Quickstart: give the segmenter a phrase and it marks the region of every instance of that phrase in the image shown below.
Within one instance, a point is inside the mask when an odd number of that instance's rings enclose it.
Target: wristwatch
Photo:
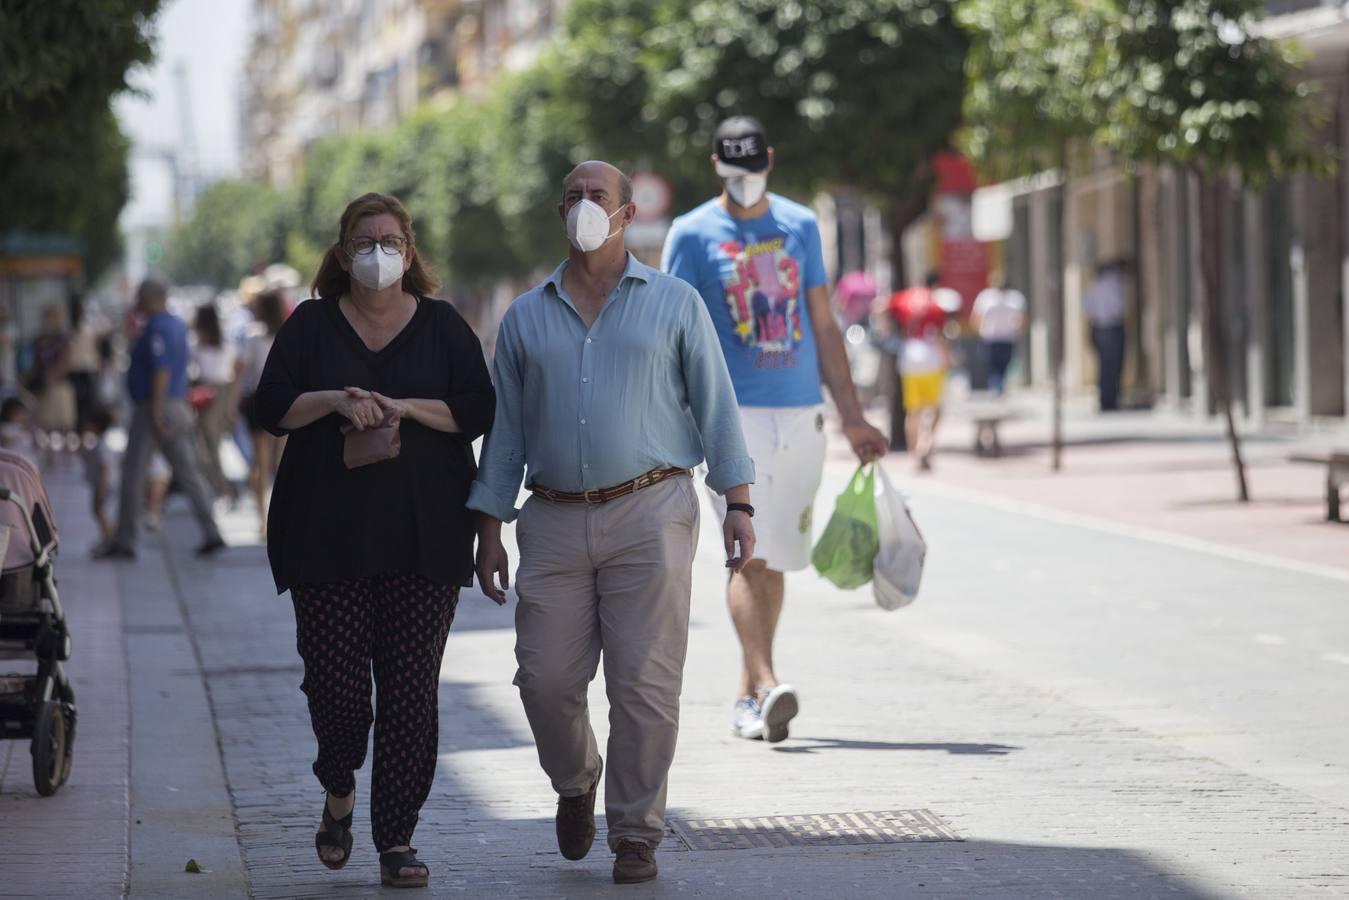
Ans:
[[[746,513],[749,517],[753,518],[755,514],[755,509],[751,504],[745,503],[727,503],[727,511],[740,511]]]

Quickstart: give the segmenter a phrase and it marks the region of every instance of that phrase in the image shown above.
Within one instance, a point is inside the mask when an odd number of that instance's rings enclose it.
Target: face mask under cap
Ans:
[[[622,232],[622,226],[609,232],[609,224],[612,218],[622,212],[622,208],[611,214],[606,214],[601,206],[588,199],[580,199],[568,212],[566,222],[566,231],[569,242],[577,249],[583,252],[592,252],[600,248],[608,239]]]
[[[354,255],[351,266],[351,276],[368,289],[378,291],[389,287],[400,279],[404,273],[404,257],[402,253],[392,254],[387,253],[377,244],[367,252]]]
[[[729,176],[723,179],[727,192],[736,204],[744,208],[750,208],[754,206],[762,199],[766,192],[767,176],[759,173]]]
[[[767,171],[753,171],[716,159],[714,168],[717,174],[722,178],[730,198],[742,208],[750,208],[759,203],[766,193]]]

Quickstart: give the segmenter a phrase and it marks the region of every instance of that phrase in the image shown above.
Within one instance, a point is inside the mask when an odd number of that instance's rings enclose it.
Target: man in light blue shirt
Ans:
[[[567,176],[560,211],[571,247],[569,256],[545,282],[516,299],[501,322],[494,359],[498,410],[467,505],[481,513],[477,572],[484,592],[503,604],[510,568],[501,540],[501,523],[518,520],[516,679],[544,769],[559,797],[556,825],[559,849],[568,860],[585,857],[595,836],[594,804],[603,764],[589,720],[586,697],[602,654],[611,709],[605,810],[616,883],[635,883],[657,877],[654,851],[663,834],[667,779],[675,748],[700,507],[689,470],[706,459],[708,487],[729,501],[723,527],[729,569],[739,572],[754,553],[749,490],[755,470],[746,450],[731,380],[706,308],[691,286],[640,263],[626,251],[621,235],[635,213],[629,180],[608,163],[587,162]],[[525,473],[532,497],[517,511],[515,500]]]

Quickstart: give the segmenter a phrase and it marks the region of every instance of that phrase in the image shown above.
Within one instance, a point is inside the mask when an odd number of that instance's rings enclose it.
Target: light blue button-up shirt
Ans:
[[[516,299],[500,323],[494,363],[497,403],[495,423],[484,444],[479,475],[472,486],[468,506],[509,523],[516,517],[515,501],[527,468],[529,483],[571,493],[619,485],[653,469],[675,466],[691,468],[707,459],[707,485],[719,493],[754,480],[754,467],[745,445],[733,388],[711,319],[699,294],[687,283],[646,266],[629,254],[624,274],[589,328],[562,286],[566,261],[543,283]]]

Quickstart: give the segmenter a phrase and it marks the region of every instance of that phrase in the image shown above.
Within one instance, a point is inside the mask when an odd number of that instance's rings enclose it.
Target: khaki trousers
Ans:
[[[534,735],[542,767],[561,796],[578,796],[589,790],[600,770],[600,757],[589,719],[587,692],[602,654],[611,716],[604,784],[609,847],[626,837],[657,846],[663,836],[668,774],[675,752],[689,618],[692,566],[699,526],[699,503],[690,477],[677,476],[624,497],[599,505],[554,503],[532,496],[523,507],[516,526],[521,558],[517,576],[517,684]]]

